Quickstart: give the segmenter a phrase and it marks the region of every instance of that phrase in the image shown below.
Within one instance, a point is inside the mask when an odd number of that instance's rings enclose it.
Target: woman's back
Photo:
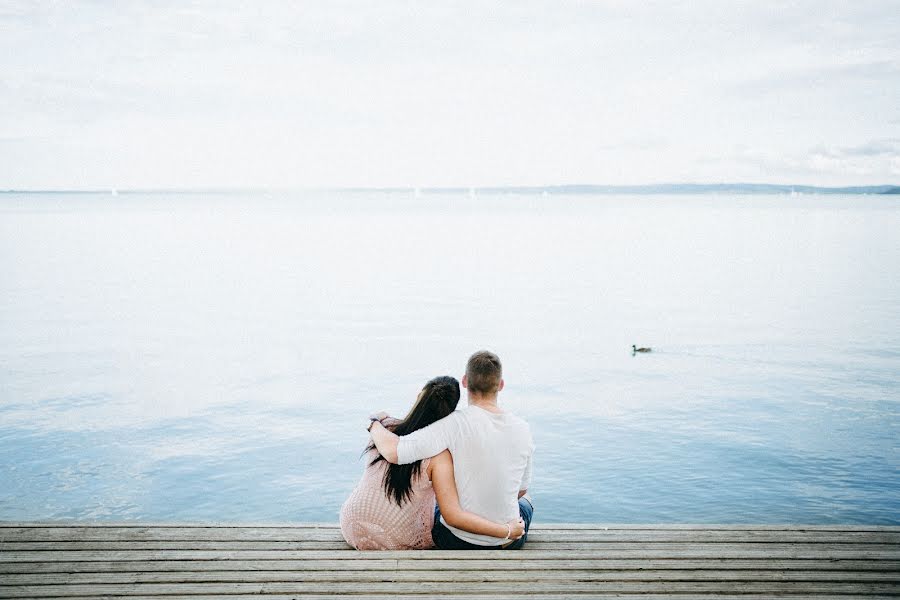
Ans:
[[[429,459],[423,460],[418,476],[412,480],[410,500],[400,506],[385,493],[383,482],[389,463],[383,460],[371,465],[372,460],[378,455],[376,450],[371,450],[365,457],[367,466],[361,480],[343,505],[340,512],[340,525],[344,539],[351,545],[360,550],[382,550],[427,549],[433,547],[431,532],[434,518],[435,496],[427,472]]]

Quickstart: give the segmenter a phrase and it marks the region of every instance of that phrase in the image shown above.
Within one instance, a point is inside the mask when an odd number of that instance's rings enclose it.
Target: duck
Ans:
[[[652,351],[652,348],[648,347],[642,347],[638,348],[633,343],[632,348],[632,352],[633,354],[638,353],[648,353]]]

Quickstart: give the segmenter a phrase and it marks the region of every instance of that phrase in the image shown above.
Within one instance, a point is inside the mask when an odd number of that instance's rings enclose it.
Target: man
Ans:
[[[516,519],[517,513],[525,523],[525,536],[513,541],[506,539],[470,533],[448,525],[437,509],[432,533],[436,545],[442,549],[518,549],[524,545],[533,512],[533,506],[526,494],[531,477],[534,446],[529,426],[525,421],[498,406],[498,396],[504,385],[501,362],[497,355],[488,351],[478,351],[469,358],[462,384],[467,390],[468,406],[431,425],[406,436],[398,437],[375,421],[370,430],[374,444],[385,459],[394,464],[406,464],[434,456],[448,448],[452,456],[455,478],[461,508],[493,521],[501,523]]]

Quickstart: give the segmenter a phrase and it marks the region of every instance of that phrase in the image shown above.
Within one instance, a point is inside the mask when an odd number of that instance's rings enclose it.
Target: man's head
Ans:
[[[503,388],[502,365],[498,356],[490,351],[483,350],[475,353],[468,359],[463,384],[468,390],[471,396],[494,396]]]

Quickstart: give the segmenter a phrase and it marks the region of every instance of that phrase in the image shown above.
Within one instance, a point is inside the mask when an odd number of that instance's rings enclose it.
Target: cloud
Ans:
[[[836,146],[820,147],[812,150],[807,158],[807,162],[811,170],[819,172],[834,173],[844,173],[849,175],[886,177],[900,175],[900,138],[871,140],[862,144],[853,146]]]
[[[730,153],[724,155],[704,156],[702,163],[720,168],[731,163],[734,171],[750,175],[755,181],[767,181],[799,183],[817,181],[825,185],[844,185],[863,182],[873,183],[890,183],[900,176],[900,138],[871,139],[857,145],[843,146],[818,146],[795,152],[786,153],[763,147],[738,146]]]
[[[739,96],[781,95],[790,91],[808,92],[814,90],[826,90],[844,86],[856,86],[850,88],[856,90],[867,89],[861,86],[884,86],[895,91],[900,91],[900,60],[878,60],[866,62],[834,65],[818,65],[799,67],[776,67],[761,75],[734,82],[729,87],[732,94]]]
[[[889,138],[885,139],[871,140],[862,144],[854,146],[822,147],[813,150],[816,155],[832,158],[868,157],[893,156],[900,156],[900,138]]]
[[[660,136],[647,136],[649,137],[631,138],[627,138],[615,143],[605,144],[602,143],[595,146],[598,150],[609,151],[620,151],[624,150],[633,151],[647,151],[645,152],[656,151],[667,147],[671,144],[668,139]]]

